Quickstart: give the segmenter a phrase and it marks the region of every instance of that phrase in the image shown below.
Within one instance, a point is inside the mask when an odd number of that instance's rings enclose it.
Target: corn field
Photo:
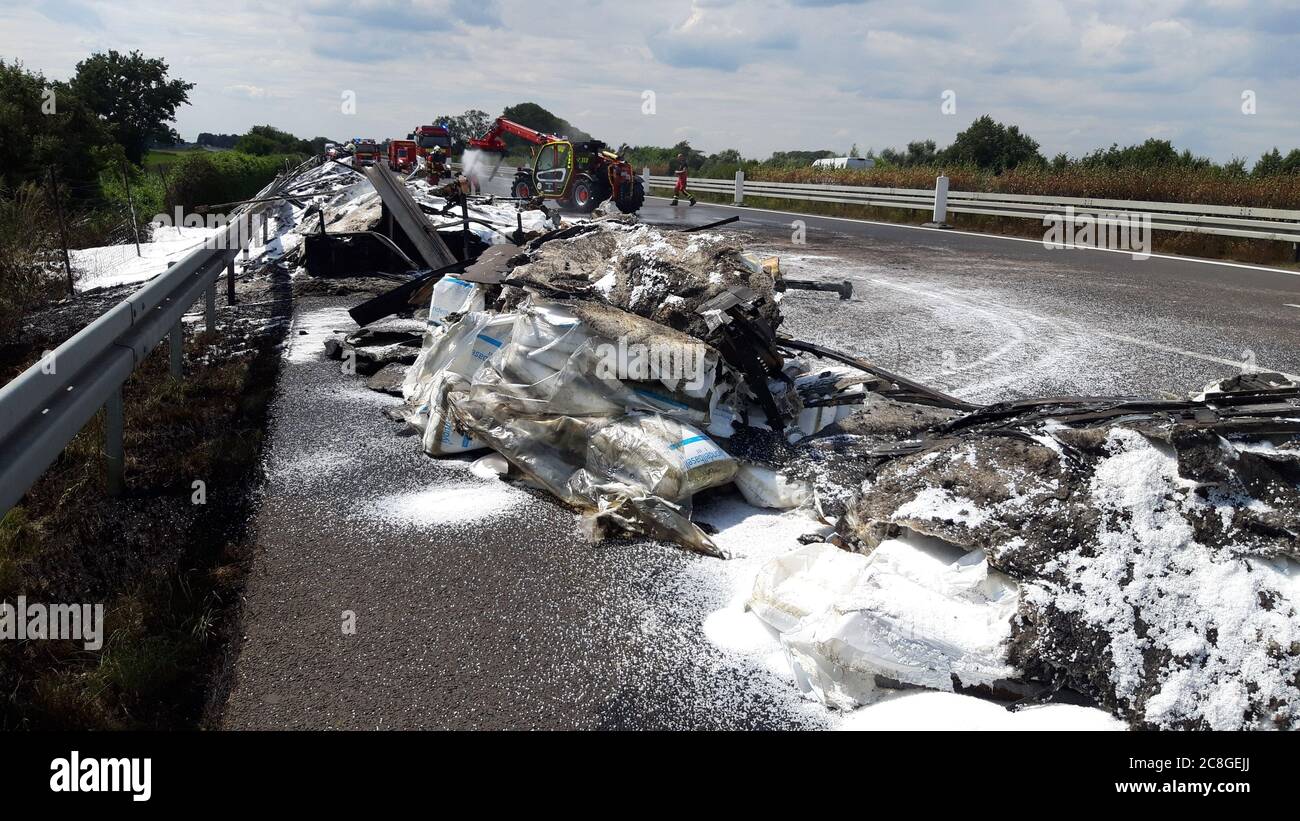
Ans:
[[[1016,169],[997,175],[972,169],[931,167],[879,168],[857,170],[804,168],[794,169],[765,168],[758,166],[745,169],[747,179],[775,182],[841,184],[883,187],[933,189],[935,177],[946,172],[952,191],[960,191],[1083,197],[1294,209],[1300,209],[1300,175],[1290,174],[1257,177],[1235,174],[1216,168],[1161,168],[1141,169],[1073,168],[1058,170],[1048,168]]]

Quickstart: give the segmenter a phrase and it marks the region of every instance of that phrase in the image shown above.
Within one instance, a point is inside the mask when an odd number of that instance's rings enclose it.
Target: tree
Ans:
[[[775,151],[768,160],[764,161],[764,165],[779,167],[802,167],[809,166],[817,159],[839,156],[836,152],[829,150],[792,150],[790,151]]]
[[[880,153],[880,158],[889,165],[903,167],[930,166],[937,163],[938,155],[936,143],[932,140],[922,140],[908,143],[905,151],[889,148],[883,149]]]
[[[441,115],[433,121],[447,128],[452,144],[452,152],[462,152],[469,140],[481,136],[489,127],[491,121],[486,112],[472,108],[459,115]]]
[[[243,153],[263,156],[275,154],[310,154],[323,152],[324,138],[317,138],[320,142],[320,151],[315,150],[313,143],[269,125],[260,125],[253,127],[235,143],[234,149]]]
[[[98,176],[104,160],[104,150],[113,144],[111,136],[95,114],[67,84],[47,81],[42,74],[29,72],[19,63],[9,64],[0,59],[0,189],[14,190],[26,182],[44,185],[48,168],[56,168],[64,189],[73,199],[88,200],[99,196]]]
[[[1247,175],[1246,158],[1238,156],[1234,156],[1229,162],[1224,165],[1224,170],[1229,176],[1236,177],[1244,177]]]
[[[161,59],[144,57],[138,50],[125,55],[111,49],[106,53],[97,53],[78,63],[71,87],[109,127],[111,132],[132,163],[139,165],[151,140],[177,140],[176,132],[169,124],[174,122],[177,109],[188,102],[188,91],[195,86],[180,79],[168,79],[168,65]]]
[[[234,148],[241,135],[233,134],[215,134],[201,131],[196,140],[197,145],[219,148]]]
[[[1294,149],[1285,156],[1275,147],[1272,151],[1264,153],[1256,163],[1251,172],[1253,176],[1261,177],[1285,174],[1295,174],[1300,173],[1300,149]]]
[[[504,108],[502,116],[517,123],[539,131],[565,137],[571,140],[580,141],[591,139],[591,135],[574,126],[536,103],[526,102]],[[520,138],[507,134],[502,136],[511,153],[530,145]]]
[[[1168,140],[1149,138],[1142,143],[1121,148],[1116,144],[1112,144],[1107,150],[1098,149],[1082,157],[1078,163],[1086,167],[1103,167],[1113,169],[1140,168],[1170,168],[1175,167],[1198,168],[1207,168],[1213,164],[1209,159],[1195,156],[1188,150],[1179,153]]]
[[[1041,163],[1046,162],[1038,151],[1039,143],[1019,130],[1018,126],[1007,126],[995,121],[988,115],[984,115],[973,122],[967,129],[956,136],[953,143],[941,153],[940,160],[946,163],[971,165],[981,169],[999,173],[1033,161]]]

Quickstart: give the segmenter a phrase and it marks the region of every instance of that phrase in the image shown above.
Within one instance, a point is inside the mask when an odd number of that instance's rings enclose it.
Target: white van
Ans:
[[[818,168],[837,168],[860,169],[870,168],[874,166],[874,160],[869,158],[853,157],[833,157],[818,159],[813,162],[813,167]]]

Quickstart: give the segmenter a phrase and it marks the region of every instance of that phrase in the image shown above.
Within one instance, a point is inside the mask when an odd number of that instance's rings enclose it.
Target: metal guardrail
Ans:
[[[746,195],[795,200],[932,211],[934,223],[943,223],[948,212],[1039,219],[1052,215],[1062,216],[1068,207],[1077,215],[1089,215],[1100,224],[1110,224],[1120,216],[1149,216],[1152,230],[1201,233],[1257,239],[1300,242],[1300,210],[1054,196],[948,191],[946,177],[937,178],[935,189],[909,189],[827,184],[770,182],[745,179],[743,172],[737,172],[735,180],[691,178],[688,185],[693,191],[732,196],[734,204],[743,206]],[[675,177],[652,175],[644,173],[647,188],[672,189]]]
[[[255,216],[267,207],[266,202],[234,209],[227,228],[166,269],[0,389],[0,516],[14,506],[100,408],[106,408],[105,446],[109,493],[119,493],[123,486],[123,383],[165,336],[170,336],[171,373],[179,378],[182,368],[183,338],[182,315],[206,292],[205,317],[208,331],[216,328],[216,283],[223,269],[228,272],[232,298],[235,256],[250,244]],[[257,195],[258,200],[279,193],[282,186],[307,167],[309,162],[280,175]]]

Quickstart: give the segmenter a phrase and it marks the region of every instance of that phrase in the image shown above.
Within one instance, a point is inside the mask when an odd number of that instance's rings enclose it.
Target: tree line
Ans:
[[[1285,154],[1275,147],[1252,164],[1241,156],[1220,164],[1185,149],[1179,152],[1170,141],[1152,138],[1138,144],[1122,147],[1117,144],[1072,158],[1062,152],[1049,159],[1040,152],[1040,143],[1015,125],[1002,124],[986,114],[976,119],[947,146],[940,148],[932,138],[910,142],[904,147],[860,152],[855,144],[846,155],[870,157],[879,168],[960,168],[999,174],[1012,169],[1036,169],[1062,171],[1072,169],[1164,169],[1217,170],[1229,176],[1261,178],[1286,174],[1300,174],[1300,148]],[[809,167],[817,159],[845,155],[829,149],[776,151],[765,159],[744,158],[735,148],[707,154],[692,147],[686,140],[669,147],[633,146],[624,153],[635,166],[665,167],[680,153],[693,173],[702,176],[727,176],[742,168],[788,169]]]

